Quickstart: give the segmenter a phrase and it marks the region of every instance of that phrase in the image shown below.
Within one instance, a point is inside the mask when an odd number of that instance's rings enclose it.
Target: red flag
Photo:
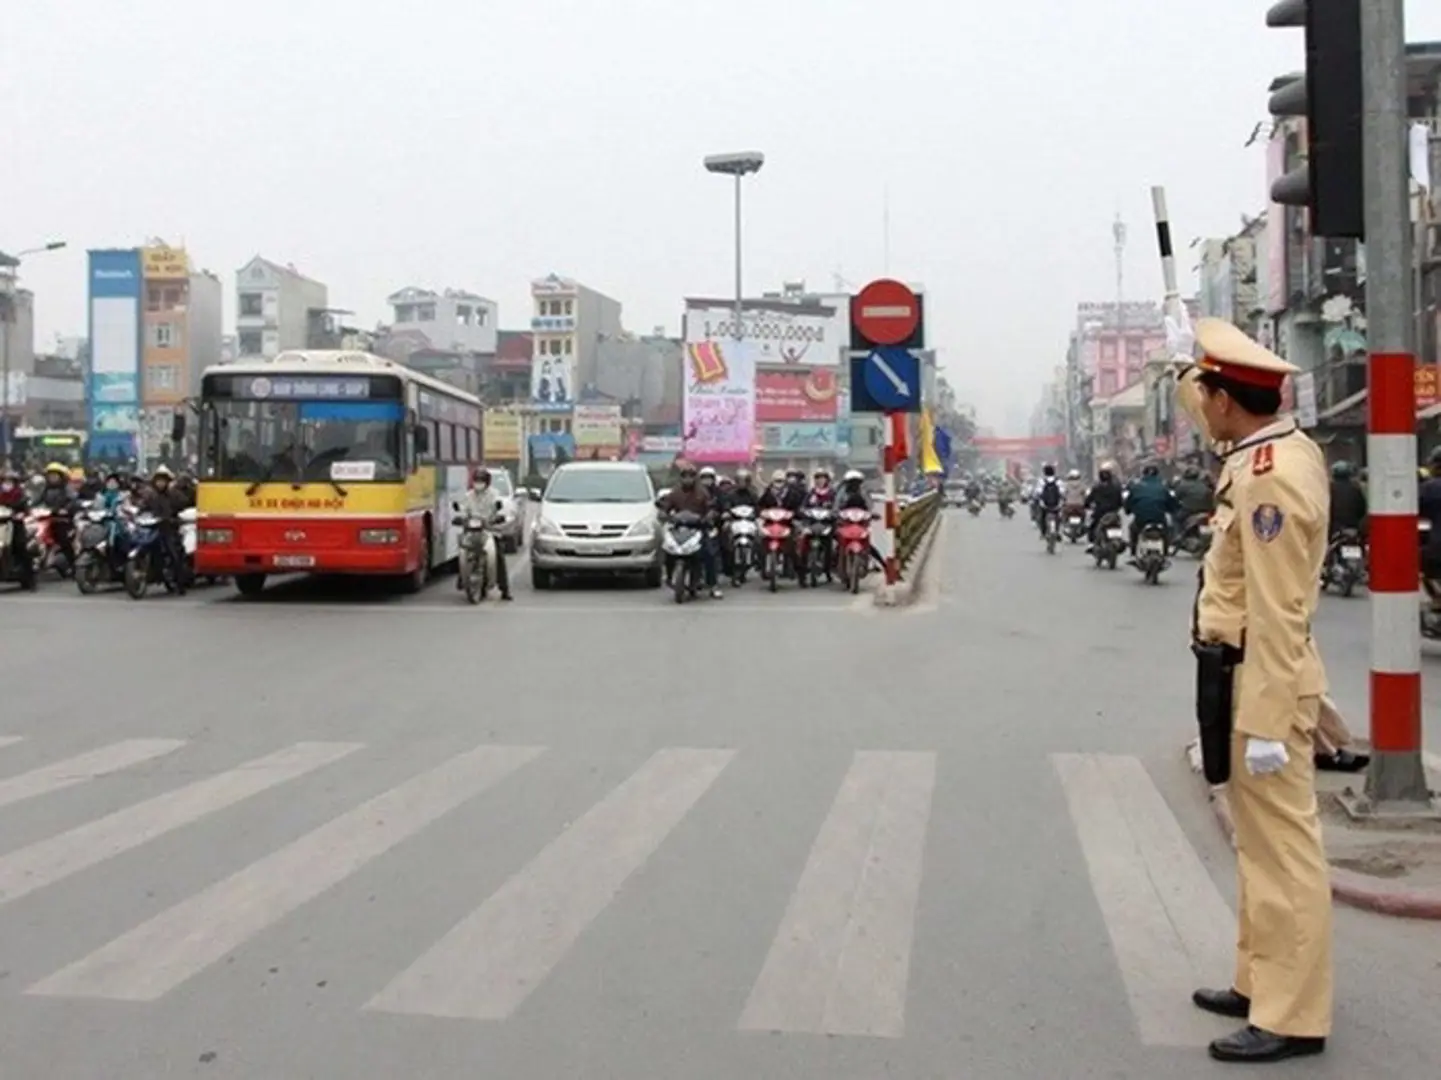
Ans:
[[[900,412],[891,414],[890,418],[891,428],[891,442],[893,459],[896,463],[908,459],[909,455],[908,434],[908,415]]]

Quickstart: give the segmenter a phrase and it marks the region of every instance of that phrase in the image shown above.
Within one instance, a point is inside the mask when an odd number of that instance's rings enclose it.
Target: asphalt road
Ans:
[[[468,608],[445,579],[417,598],[301,581],[247,604],[218,589],[176,599],[78,598],[70,585],[0,597],[0,1072],[5,1080],[395,1078],[996,1078],[1210,1078],[1203,1042],[1229,1026],[1189,1009],[1190,986],[1229,978],[1233,865],[1180,753],[1191,723],[1185,629],[1193,576],[1187,563],[1150,589],[1131,571],[1094,571],[1075,548],[1048,558],[1025,522],[947,515],[932,585],[914,610],[882,613],[839,592],[743,593],[679,608],[652,590],[583,587],[533,594],[520,568],[516,603]],[[1328,1056],[1278,1073],[1373,1079],[1438,1075],[1435,928],[1338,909],[1339,1025]],[[1367,605],[1328,599],[1319,627],[1341,703],[1360,707],[1365,682]]]

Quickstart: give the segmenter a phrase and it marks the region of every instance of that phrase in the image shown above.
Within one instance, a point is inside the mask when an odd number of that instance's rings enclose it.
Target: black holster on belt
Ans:
[[[1192,643],[1192,650],[1197,662],[1196,709],[1204,776],[1211,785],[1226,784],[1230,776],[1234,681],[1235,670],[1245,655],[1241,649],[1221,643]]]

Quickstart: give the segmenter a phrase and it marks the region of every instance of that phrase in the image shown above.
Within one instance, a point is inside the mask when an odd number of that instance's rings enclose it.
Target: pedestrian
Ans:
[[[1231,722],[1229,797],[1235,829],[1239,885],[1239,927],[1234,978],[1228,989],[1195,991],[1193,1002],[1206,1011],[1247,1020],[1246,1028],[1210,1043],[1210,1056],[1225,1061],[1266,1062],[1323,1052],[1332,1024],[1333,992],[1330,884],[1315,791],[1314,740],[1327,679],[1311,630],[1328,537],[1329,483],[1323,454],[1292,419],[1279,420],[1283,380],[1297,369],[1222,320],[1201,319],[1193,335],[1202,357],[1181,376],[1181,403],[1197,410],[1202,428],[1215,442],[1229,444],[1218,485],[1213,540],[1203,564],[1192,629],[1198,657],[1222,651],[1231,658],[1223,670],[1224,687],[1198,685],[1197,700],[1223,701]]]

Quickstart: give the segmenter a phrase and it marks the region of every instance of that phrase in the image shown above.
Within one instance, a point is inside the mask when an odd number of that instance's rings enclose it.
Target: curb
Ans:
[[[882,583],[875,593],[875,605],[882,607],[905,607],[914,603],[937,535],[943,526],[943,518],[939,510],[935,519],[922,538],[908,566],[904,568],[909,577],[889,586]]]
[[[1332,897],[1335,901],[1357,909],[1395,917],[1425,920],[1441,920],[1441,892],[1396,888],[1382,888],[1372,883],[1372,879],[1348,870],[1330,867]],[[1218,825],[1234,850],[1234,826],[1224,786],[1208,786],[1208,799]],[[1198,748],[1194,742],[1187,745],[1186,754],[1192,768],[1199,774]]]

